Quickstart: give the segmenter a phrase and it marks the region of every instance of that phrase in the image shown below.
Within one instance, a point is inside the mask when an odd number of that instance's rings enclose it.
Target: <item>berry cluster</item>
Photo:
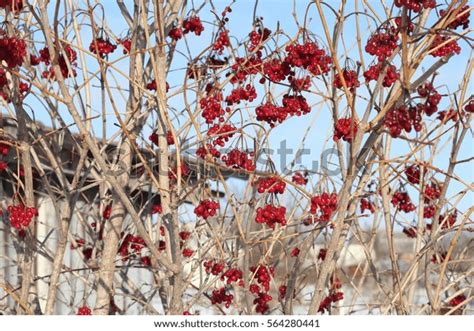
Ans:
[[[70,45],[64,44],[62,46],[62,51],[59,55],[58,60],[58,64],[60,68],[61,73],[64,78],[75,77],[77,76],[76,68],[77,66],[77,53]],[[36,60],[39,62],[44,62],[46,66],[51,64],[51,57],[47,46],[39,51],[39,58]],[[42,73],[42,78],[55,79],[55,75],[52,64],[49,68]]]
[[[439,198],[441,194],[441,190],[440,186],[437,183],[433,182],[431,183],[425,187],[424,194],[424,202],[428,204],[432,203]]]
[[[84,306],[79,308],[77,314],[75,315],[92,315],[92,312],[90,308],[86,306]]]
[[[12,205],[8,206],[7,210],[9,214],[9,219],[11,226],[19,230],[23,230],[27,228],[30,224],[34,216],[38,216],[38,210],[33,207],[26,207],[22,204],[17,205]]]
[[[407,32],[413,32],[414,29],[414,25],[412,21],[411,22],[409,17],[407,17]],[[401,18],[400,16],[395,18],[395,23],[397,26],[398,30],[401,30],[402,28],[402,16]]]
[[[117,47],[116,45],[112,44],[108,38],[106,39],[101,38],[97,38],[93,40],[92,39],[89,49],[92,53],[99,55],[102,58],[104,58],[110,54],[114,52]]]
[[[269,204],[262,207],[257,208],[255,221],[260,224],[265,224],[272,229],[274,229],[277,223],[285,226],[287,222],[285,216],[286,212],[286,208],[283,206],[276,206]]]
[[[461,294],[459,295],[458,295],[449,301],[449,305],[454,307],[459,305],[466,301],[466,296],[462,294]]]
[[[328,55],[324,49],[320,48],[316,43],[312,42],[306,42],[303,44],[294,43],[289,45],[285,48],[287,54],[284,61],[291,67],[294,67],[306,69],[314,75],[317,76],[329,72],[332,62],[332,58]]]
[[[240,104],[241,101],[248,101],[250,102],[256,99],[257,95],[256,92],[255,87],[249,84],[248,84],[244,87],[240,87],[233,90],[232,90],[230,95],[226,97],[225,101],[226,101],[227,105],[230,106],[234,104]]]
[[[199,37],[204,30],[204,27],[199,17],[197,16],[191,16],[191,17],[185,19],[182,24],[182,26],[183,24],[184,34],[190,33],[188,32],[192,32]]]
[[[290,116],[299,116],[307,114],[311,111],[311,109],[307,102],[306,98],[301,95],[291,95],[285,94],[283,97],[282,101],[283,107],[282,111],[283,111]]]
[[[182,251],[182,255],[185,257],[191,257],[194,253],[194,251],[193,250],[188,248],[184,248]]]
[[[189,176],[190,172],[191,172],[188,166],[183,162],[181,162],[180,169],[182,179],[184,177],[185,177]],[[171,181],[177,181],[178,169],[176,164],[172,169],[169,170],[168,176]]]
[[[267,40],[271,33],[271,30],[270,30],[266,28],[258,28],[258,31],[252,31],[249,35],[250,42],[250,46],[248,48],[250,52],[254,51],[259,48],[262,43]]]
[[[310,76],[306,76],[302,78],[296,78],[292,76],[288,77],[288,79],[290,83],[290,88],[295,92],[300,92],[305,90],[309,90],[309,89],[311,85],[311,80]]]
[[[434,57],[442,57],[451,55],[456,54],[460,54],[461,49],[456,40],[450,40],[450,37],[438,34],[433,41],[430,49],[433,50],[429,53]]]
[[[217,118],[220,122],[224,120],[222,116],[226,113],[222,107],[221,103],[223,99],[222,93],[217,91],[212,94],[208,95],[207,97],[203,97],[200,101],[200,105],[202,110],[202,116],[207,124],[212,124]]]
[[[373,202],[366,198],[362,198],[360,201],[360,209],[361,213],[364,213],[366,209],[372,213],[376,212],[375,211],[375,205]]]
[[[243,83],[249,75],[254,75],[260,72],[262,67],[262,62],[261,58],[262,54],[259,50],[257,53],[252,56],[246,58],[242,57],[238,57],[235,59],[235,63],[231,66],[231,70],[226,75],[228,78],[230,75],[230,82],[233,84],[239,83]]]
[[[382,29],[373,35],[369,38],[365,47],[365,51],[370,54],[377,57],[380,62],[384,61],[387,58],[389,58],[397,47],[398,39],[398,35],[396,29],[392,27],[387,27],[389,28]]]
[[[382,84],[384,87],[388,87],[392,86],[395,81],[399,78],[399,74],[396,69],[395,65],[387,65],[385,74],[383,78]],[[384,68],[383,63],[378,63],[369,67],[363,74],[367,83],[373,80],[377,81]]]
[[[404,7],[408,10],[411,10],[416,13],[418,13],[423,9],[432,9],[436,7],[436,0],[395,0],[394,3],[396,7],[400,8]]]
[[[205,270],[205,271],[207,274],[211,274],[216,276],[223,272],[225,268],[225,266],[223,262],[217,262],[210,260],[208,261],[204,261],[203,263]]]
[[[4,99],[7,103],[10,103],[13,98],[14,94],[9,85],[9,83],[7,77],[6,72],[4,69],[0,68],[0,97]],[[20,97],[24,97],[24,96],[29,89],[29,87],[26,83],[22,82],[20,82],[18,92],[20,93]]]
[[[224,30],[225,31],[221,31],[218,36],[212,47],[212,49],[218,53],[219,55],[222,54],[225,47],[229,47],[230,45],[230,40],[228,34],[228,32]]]
[[[235,127],[231,124],[227,124],[219,125],[217,124],[208,129],[208,135],[211,137],[217,137],[212,141],[212,145],[215,146],[217,145],[223,147],[235,133],[237,129],[236,127]]]
[[[20,12],[23,8],[24,3],[22,2],[25,0],[0,0],[0,8],[7,9],[14,13],[16,13]]]
[[[222,160],[227,167],[238,169],[243,169],[249,172],[255,171],[255,166],[252,158],[254,153],[248,153],[241,151],[237,149],[233,149],[226,154],[222,156]]]
[[[396,138],[400,136],[403,130],[409,133],[412,128],[417,132],[421,131],[422,127],[421,122],[422,121],[421,114],[421,109],[418,107],[410,107],[403,105],[397,108],[393,108],[387,112],[384,121],[384,126],[388,128],[389,132],[392,137]]]
[[[267,193],[283,194],[285,190],[286,186],[286,183],[276,177],[268,177],[266,178],[260,178],[256,183],[258,192],[262,194],[262,193],[269,192]]]
[[[289,63],[282,61],[278,59],[271,59],[263,62],[263,72],[266,77],[272,82],[278,83],[286,79],[286,76],[289,76],[291,73],[291,69]]]
[[[470,9],[468,5],[466,5],[459,9],[458,10],[456,18],[448,25],[448,28],[453,29],[455,29],[461,26],[462,26],[463,29],[467,29],[469,26],[470,20],[469,22],[470,13]],[[440,14],[442,18],[443,17],[447,15],[448,13],[444,10],[440,10]]]
[[[112,205],[110,204],[111,205],[106,206],[103,211],[102,216],[105,220],[106,220],[110,219],[112,211]]]
[[[344,79],[347,88],[352,92],[354,92],[355,88],[359,87],[360,83],[357,76],[357,72],[354,70],[347,69],[343,69],[342,71],[342,75]],[[341,76],[337,73],[336,72],[335,82],[334,80],[334,85],[336,88],[343,89],[343,84]]]
[[[26,42],[22,39],[14,36],[10,37],[6,36],[4,31],[0,29],[0,62],[4,60],[9,68],[13,68],[17,66],[21,66],[25,58],[27,53],[26,48]]]
[[[417,104],[418,111],[423,111],[426,115],[430,116],[438,111],[438,105],[441,100],[441,96],[431,83],[427,82],[417,87],[417,92],[420,97],[425,99],[425,102]]]
[[[311,198],[310,213],[314,215],[319,214],[316,221],[321,222],[328,222],[330,219],[333,213],[337,208],[337,193],[332,193],[330,194],[325,192],[315,196]]]
[[[319,306],[318,312],[324,313],[327,309],[328,312],[332,302],[333,303],[338,302],[338,301],[343,300],[344,296],[343,297],[343,292],[338,292],[334,291],[334,292],[325,297],[321,302]]]
[[[305,172],[303,174],[300,172],[295,172],[292,177],[292,182],[298,185],[304,186],[305,185],[308,183],[308,174],[309,173]]]
[[[231,268],[226,271],[225,271],[221,277],[221,280],[225,280],[228,285],[232,284],[233,282],[237,282],[239,286],[243,286],[244,285],[243,280],[243,273],[240,269],[236,268]]]
[[[122,261],[127,261],[130,256],[136,255],[140,256],[141,254],[142,249],[147,246],[146,245],[144,239],[139,236],[135,236],[131,234],[127,234],[124,236],[123,232],[122,235],[122,242],[119,248],[118,252],[122,258]]]
[[[168,37],[172,38],[171,39],[176,41],[182,38],[183,36],[183,31],[180,27],[176,27],[171,29],[170,30],[168,33]]]
[[[268,303],[273,299],[268,293],[270,289],[270,282],[274,275],[274,268],[263,265],[256,266],[251,266],[250,270],[254,275],[254,280],[256,280],[258,284],[250,284],[250,292],[257,296],[253,302],[256,306],[256,312],[261,314],[265,314],[269,309]],[[260,284],[261,286],[257,285]]]
[[[419,184],[420,182],[421,174],[420,167],[417,165],[412,165],[405,168],[405,175],[407,176],[407,180],[412,184]]]
[[[474,99],[472,99],[465,105],[464,110],[468,113],[474,113]]]
[[[355,136],[356,136],[358,129],[358,124],[350,118],[340,118],[342,119],[338,119],[335,125],[334,132],[333,140],[337,142],[338,141],[342,138],[345,141],[351,143]]]
[[[398,209],[396,210],[400,210],[406,213],[410,213],[416,209],[415,205],[412,203],[409,194],[405,191],[399,190],[394,193],[394,194],[391,200],[392,205]]]
[[[456,211],[447,215],[440,215],[439,220],[440,224],[442,229],[448,229],[453,227],[457,220],[457,213]]]
[[[299,255],[300,251],[301,250],[297,247],[295,247],[295,249],[294,247],[290,253],[290,256],[293,257],[297,257]]]
[[[212,295],[210,297],[211,303],[213,304],[217,304],[226,303],[224,304],[226,308],[229,308],[233,301],[234,297],[232,294],[226,294],[226,290],[224,286],[222,288],[215,290],[212,291]]]
[[[208,155],[212,158],[218,158],[222,155],[221,154],[212,144],[206,144],[204,148],[204,146],[200,146],[196,151],[196,155],[201,158],[205,160]]]
[[[264,104],[256,107],[256,119],[259,121],[264,121],[268,123],[272,127],[274,127],[276,123],[282,123],[287,117],[287,112],[284,111],[283,107],[280,107],[270,102]]]
[[[212,217],[216,215],[219,208],[220,208],[219,203],[219,202],[207,199],[201,201],[198,206],[194,209],[194,214],[195,212],[196,216],[204,218],[206,220],[210,217]]]
[[[157,89],[157,87],[156,80],[154,79],[147,83],[146,88],[151,91],[156,91]],[[166,82],[166,92],[168,92],[170,87],[168,82]]]
[[[127,39],[119,39],[118,42],[124,49],[123,50],[123,54],[129,54],[131,50],[131,39],[129,38],[125,38]]]

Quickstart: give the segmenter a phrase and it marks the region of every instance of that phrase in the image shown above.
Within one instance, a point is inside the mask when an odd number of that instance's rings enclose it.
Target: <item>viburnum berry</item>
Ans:
[[[269,177],[265,178],[262,178],[258,179],[256,183],[258,192],[262,194],[263,193],[267,192],[268,193],[283,194],[285,190],[286,186],[286,183],[276,177]]]
[[[322,248],[324,249],[320,249],[318,254],[318,258],[319,260],[324,261],[326,257],[327,249]]]
[[[405,175],[407,176],[407,180],[412,184],[419,184],[420,182],[421,174],[420,167],[417,165],[411,165],[405,168]]]
[[[266,28],[260,29],[262,28],[258,28],[258,31],[252,31],[249,35],[250,42],[249,51],[254,51],[258,48],[260,44],[267,40],[271,33],[271,30],[270,30]]]
[[[243,169],[247,171],[251,172],[255,171],[255,166],[252,157],[254,153],[248,153],[241,151],[237,149],[233,149],[226,154],[222,156],[222,160],[227,167],[238,169]]]
[[[294,67],[306,69],[314,75],[317,76],[329,72],[332,62],[332,58],[328,55],[324,49],[320,48],[316,43],[312,42],[306,42],[303,44],[294,43],[286,46],[285,50],[287,54],[284,60],[289,66]]]
[[[104,208],[103,213],[102,215],[105,220],[110,219],[112,211],[112,205],[109,205]]]
[[[256,279],[258,284],[262,286],[264,292],[268,292],[270,289],[270,282],[271,280],[274,276],[274,268],[272,267],[268,267],[262,264],[259,265],[250,267],[250,271],[254,274],[254,278]],[[257,293],[260,292],[259,288]]]
[[[407,17],[407,31],[409,32],[413,32],[414,29],[414,25],[412,21],[411,22],[409,17]],[[397,26],[399,31],[400,30],[402,29],[402,16],[401,18],[400,16],[395,18],[395,23]]]
[[[249,75],[254,75],[261,72],[262,68],[262,61],[261,57],[262,55],[260,50],[253,55],[248,57],[236,57],[235,62],[231,67],[231,71],[226,74],[226,78],[230,76],[230,82],[233,84],[239,83],[243,83]]]
[[[230,45],[230,40],[228,34],[228,32],[224,30],[225,31],[221,31],[218,36],[212,47],[212,48],[215,52],[216,50],[218,54],[222,54],[225,47],[229,47]]]
[[[395,207],[399,210],[401,210],[406,213],[410,213],[416,209],[415,205],[412,203],[409,194],[405,191],[400,190],[395,192],[391,200],[392,205]]]
[[[184,33],[186,34],[190,32],[192,32],[199,37],[204,30],[204,27],[199,17],[197,16],[192,16],[183,20],[182,27],[183,25]]]
[[[311,80],[310,76],[306,76],[302,78],[296,78],[291,76],[287,78],[290,83],[290,88],[295,92],[300,92],[305,90],[309,90],[309,89],[311,85]]]
[[[104,58],[110,54],[114,52],[117,47],[117,46],[111,43],[109,39],[105,39],[98,37],[100,38],[93,39],[90,44],[89,49],[92,53],[99,55],[102,58]]]
[[[311,202],[310,213],[314,215],[319,215],[316,217],[316,221],[321,222],[328,222],[330,219],[333,213],[337,208],[337,193],[332,193],[330,194],[325,192],[315,196],[311,198]]]
[[[75,315],[92,315],[92,312],[90,308],[86,306],[84,306],[79,308],[77,314]]]
[[[264,121],[268,123],[272,127],[274,127],[276,123],[282,123],[287,117],[288,113],[283,108],[276,105],[270,102],[266,103],[257,107],[256,108],[256,119],[259,121]]]
[[[438,105],[440,102],[442,97],[433,86],[431,83],[427,82],[417,87],[417,91],[420,97],[421,98],[426,99],[424,103],[417,103],[417,110],[425,112],[429,117],[433,114],[438,111]]]
[[[292,177],[292,182],[298,185],[304,186],[305,185],[308,183],[307,172],[304,172],[303,174],[300,172],[295,172]]]
[[[179,234],[180,239],[184,241],[188,240],[190,238],[191,234],[191,232],[187,231],[180,231]]]
[[[203,264],[205,268],[205,272],[208,274],[211,274],[216,276],[223,272],[225,267],[224,263],[220,262],[217,262],[209,260],[210,261],[204,261]]]
[[[226,271],[225,271],[221,277],[221,280],[225,280],[227,277],[226,283],[228,284],[232,284],[233,282],[237,282],[239,286],[242,286],[243,284],[243,273],[240,269],[236,268],[231,268]]]
[[[22,204],[17,205],[11,205],[6,208],[9,214],[9,220],[11,225],[15,228],[19,230],[23,230],[27,228],[30,224],[34,216],[38,216],[38,210],[33,207],[26,207]]]
[[[360,201],[360,209],[361,213],[364,213],[366,209],[372,213],[376,212],[375,211],[375,207],[374,203],[369,200],[370,199],[362,198]]]
[[[384,126],[389,129],[389,132],[392,137],[396,138],[400,136],[403,130],[407,132],[407,133],[411,132],[412,128],[417,132],[421,131],[421,111],[422,111],[420,107],[410,107],[403,105],[397,108],[393,108],[387,112],[384,121]]]
[[[307,102],[306,98],[301,95],[291,95],[285,94],[283,97],[282,102],[283,106],[282,111],[286,112],[288,115],[293,116],[299,116],[307,114],[311,111],[311,109]]]
[[[324,313],[327,309],[328,311],[332,303],[334,303],[343,299],[343,292],[334,292],[325,297],[321,302],[318,309],[318,312]]]
[[[404,227],[402,232],[408,237],[411,238],[416,238],[417,236],[417,228],[412,226],[410,227]]]
[[[70,247],[71,250],[77,249],[83,247],[85,244],[85,240],[81,238],[77,238],[79,239],[75,239],[75,244],[71,242]]]
[[[278,289],[279,295],[279,299],[282,300],[285,298],[287,290],[287,286],[285,285],[281,285]]]
[[[442,229],[447,229],[452,228],[455,224],[457,220],[457,212],[455,211],[452,213],[450,213],[446,215],[440,215],[439,220],[440,224]]]
[[[222,92],[216,91],[213,95],[209,95],[204,97],[200,100],[200,104],[202,111],[202,116],[205,120],[207,124],[211,124],[217,119],[221,120],[222,116],[225,114],[225,110],[222,107],[222,103],[223,99]]]
[[[27,54],[26,47],[26,42],[22,39],[15,36],[10,37],[6,36],[5,32],[0,29],[0,62],[4,60],[9,68],[12,68],[22,65]]]
[[[206,147],[202,146],[199,147],[196,151],[196,155],[201,158],[206,159],[207,155],[208,156],[212,158],[218,158],[222,155],[221,154],[214,146],[210,144],[205,144]]]
[[[399,74],[396,69],[395,65],[387,65],[385,74],[383,78],[382,85],[385,87],[391,87],[395,81],[399,78]],[[376,64],[369,67],[363,74],[367,83],[373,80],[377,81],[384,67],[382,62]]]
[[[64,78],[74,77],[77,76],[76,68],[77,66],[77,52],[69,45],[64,43],[62,46],[62,50],[58,57],[58,64],[60,68],[61,73]],[[42,73],[42,77],[50,79],[56,79],[55,73],[52,65],[50,65],[52,59],[49,53],[49,49],[46,47],[39,51],[39,60],[49,67],[47,70]]]
[[[449,305],[454,307],[459,305],[465,301],[466,301],[466,296],[462,294],[458,295],[449,301]]]
[[[258,223],[264,223],[273,230],[276,224],[280,224],[284,227],[287,223],[285,213],[286,215],[286,208],[283,206],[276,206],[269,204],[262,207],[257,208],[255,221]]]
[[[411,10],[416,13],[419,13],[421,10],[426,9],[432,9],[436,7],[436,0],[395,0],[394,3],[396,7],[400,8],[404,7],[408,10]]]
[[[131,49],[131,39],[129,38],[125,38],[127,39],[119,39],[118,42],[124,49],[123,50],[123,54],[129,54]]]
[[[261,292],[257,294],[259,295],[258,296],[253,302],[256,306],[256,312],[262,314],[262,315],[266,313],[269,309],[270,308],[268,304],[272,299],[272,296],[271,296],[266,293]]]
[[[335,125],[334,132],[333,140],[337,142],[341,138],[345,141],[351,143],[352,141],[355,137],[357,133],[358,129],[358,124],[350,118],[340,118],[342,119],[338,119]]]
[[[439,185],[435,182],[433,182],[428,185],[425,188],[424,193],[423,191],[424,197],[424,202],[427,203],[432,203],[440,197],[441,193],[441,189]]]
[[[424,208],[423,213],[423,217],[427,219],[430,219],[434,217],[436,212],[436,206],[432,205],[425,205]]]
[[[208,129],[208,135],[211,137],[217,136],[216,137],[212,142],[212,145],[216,146],[217,145],[223,147],[235,133],[237,129],[236,127],[235,127],[231,124],[225,124],[221,125],[217,124]]]
[[[135,236],[131,234],[126,234],[125,236],[122,232],[122,241],[119,247],[118,252],[122,258],[123,261],[127,261],[130,256],[135,255],[140,256],[143,248],[147,247],[143,238],[139,236]]]
[[[227,288],[223,287],[222,288],[212,291],[212,295],[210,297],[211,303],[214,304],[219,304],[224,303],[225,307],[229,308],[233,301],[234,297],[232,294],[228,294],[226,293],[226,289]]]
[[[182,255],[185,257],[190,257],[194,254],[194,250],[188,248],[184,248],[182,251]]]
[[[219,208],[220,208],[219,203],[219,202],[207,199],[201,201],[198,206],[194,209],[194,214],[195,212],[196,216],[204,218],[206,220],[210,217],[212,217],[216,215]]]
[[[464,110],[468,113],[474,113],[474,99],[472,99],[465,105]]]
[[[256,92],[255,87],[249,84],[248,84],[244,87],[240,87],[233,90],[232,90],[230,95],[226,97],[225,101],[226,101],[227,105],[230,106],[234,104],[240,104],[241,101],[248,101],[250,102],[254,100],[257,96]]]
[[[297,247],[296,247],[294,248],[293,248],[290,254],[291,257],[297,257],[299,255],[300,251],[301,250]]]
[[[286,79],[291,73],[291,69],[290,65],[286,62],[278,59],[271,59],[263,62],[263,72],[268,79],[272,82],[278,83]]]
[[[7,9],[16,14],[22,10],[24,5],[24,0],[0,0],[0,8],[2,8]]]
[[[360,86],[360,82],[358,81],[357,72],[354,70],[347,69],[343,69],[342,71],[342,75],[344,79],[347,88],[352,92],[358,87]],[[343,89],[343,85],[341,76],[336,71],[334,85],[336,88]]]
[[[458,27],[462,26],[463,29],[467,29],[469,26],[470,9],[468,5],[467,5],[458,9],[456,18],[450,23],[447,27],[451,29],[455,29]],[[446,16],[448,12],[445,10],[440,10],[440,16],[442,17]]]
[[[189,176],[190,172],[191,172],[188,166],[183,162],[181,162],[180,169],[182,178],[185,177]],[[168,176],[171,181],[175,181],[177,180],[178,168],[177,166],[173,166],[175,167],[171,168],[168,174]]]
[[[146,87],[148,90],[152,90],[156,91],[157,89],[156,79],[155,81],[153,78],[153,80],[149,82],[146,86]],[[166,92],[168,92],[170,87],[167,81],[166,83]]]
[[[182,38],[183,36],[183,31],[180,27],[176,27],[171,29],[170,30],[168,33],[168,37],[176,41]]]
[[[377,56],[378,60],[381,62],[388,58],[392,55],[394,51],[397,47],[399,38],[394,27],[388,27],[388,28],[384,28],[379,31],[375,33],[369,38],[365,47],[365,51],[371,55]]]
[[[434,57],[442,57],[451,55],[456,54],[460,54],[461,49],[456,40],[452,39],[448,36],[438,34],[434,39],[431,45],[430,50],[430,55]]]

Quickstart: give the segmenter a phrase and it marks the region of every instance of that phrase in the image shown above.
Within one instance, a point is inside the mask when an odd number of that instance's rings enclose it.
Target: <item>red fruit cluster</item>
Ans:
[[[372,213],[376,212],[375,211],[375,206],[373,202],[366,198],[362,198],[360,201],[360,207],[361,213],[364,213],[366,209]]]
[[[434,50],[429,53],[434,57],[442,57],[451,55],[456,54],[460,54],[461,49],[456,40],[450,40],[450,37],[438,34],[433,41],[430,48],[432,50]]]
[[[23,9],[23,4],[24,6],[23,0],[0,0],[0,8],[7,9],[14,13],[17,13]]]
[[[182,178],[185,177],[189,176],[190,172],[190,170],[186,164],[187,163],[181,162],[180,169]],[[175,166],[169,171],[168,176],[171,181],[175,181],[177,180],[177,176],[178,170],[177,166]]]
[[[324,313],[325,311],[329,311],[329,309],[331,305],[331,303],[334,303],[338,301],[343,300],[344,296],[343,297],[343,292],[333,292],[324,298],[321,302],[319,307],[318,312]]]
[[[146,87],[148,90],[152,90],[156,91],[157,90],[157,86],[156,81],[154,78],[153,80],[148,83],[147,83]],[[168,82],[166,82],[166,92],[168,92],[170,87]]]
[[[221,288],[213,291],[211,296],[210,297],[211,303],[213,304],[217,304],[226,303],[224,304],[226,308],[229,308],[233,301],[234,297],[232,294],[227,294],[226,291],[225,286]]]
[[[290,83],[290,88],[295,92],[300,92],[305,90],[309,90],[309,89],[311,85],[311,80],[310,76],[306,76],[302,78],[295,78],[291,76],[287,78]]]
[[[205,144],[206,147],[202,146],[199,147],[196,152],[196,155],[201,158],[206,159],[206,158],[209,154],[210,157],[217,158],[218,158],[222,155],[221,154],[212,144]]]
[[[420,182],[421,174],[420,167],[417,165],[412,165],[405,168],[405,175],[407,176],[407,180],[412,184],[419,184]]]
[[[174,27],[176,28],[172,28],[168,33],[168,37],[176,41],[182,38],[183,36],[183,30],[179,27]]]
[[[414,12],[418,13],[423,9],[432,9],[436,7],[436,0],[395,0],[394,3],[396,7],[400,8],[404,7],[408,10],[412,10]]]
[[[226,154],[222,156],[222,160],[227,167],[238,169],[243,169],[249,172],[255,171],[255,166],[252,158],[254,153],[248,153],[241,151],[237,149],[233,149]]]
[[[474,113],[474,99],[472,99],[465,105],[464,110],[468,113]]]
[[[257,296],[253,302],[256,306],[256,312],[262,314],[266,313],[269,309],[268,302],[272,300],[272,297],[268,293],[270,289],[270,282],[274,275],[274,268],[263,265],[256,266],[252,266],[249,270],[254,274],[254,278],[260,286],[256,284],[250,284],[250,292]]]
[[[135,236],[131,234],[126,234],[125,237],[122,232],[122,242],[119,248],[118,252],[122,258],[122,261],[127,261],[130,256],[136,255],[141,256],[142,249],[146,246],[145,242],[143,238],[139,236]]]
[[[342,75],[345,81],[347,89],[348,88],[352,93],[357,87],[361,86],[357,76],[357,72],[354,70],[347,69],[343,69],[342,71]],[[343,89],[343,84],[341,76],[336,72],[336,76],[335,78],[334,85],[336,88]]]
[[[440,215],[439,220],[442,229],[447,229],[452,228],[455,224],[457,220],[457,213],[456,211],[447,215]]]
[[[276,177],[268,177],[266,178],[260,178],[256,183],[258,192],[262,194],[262,193],[269,192],[267,193],[283,194],[285,190],[286,187],[286,183]]]
[[[249,75],[254,75],[261,72],[262,62],[261,58],[262,54],[259,50],[257,53],[251,56],[246,58],[242,57],[236,57],[235,62],[231,67],[231,71],[226,74],[226,78],[227,77],[231,76],[230,80],[232,84],[243,83]]]
[[[212,217],[216,215],[219,208],[220,208],[219,203],[219,202],[207,199],[202,201],[201,201],[198,206],[194,209],[194,214],[195,212],[196,216],[204,218],[206,220],[210,217]]]
[[[84,306],[79,308],[77,314],[75,315],[92,315],[92,312],[90,308],[86,306]]]
[[[4,99],[7,103],[10,103],[14,95],[13,91],[10,88],[5,69],[0,68],[0,97]],[[25,82],[20,82],[18,91],[20,92],[20,97],[24,97],[27,91],[28,93],[29,88],[28,84],[24,83]]]
[[[466,301],[466,296],[462,294],[458,295],[449,301],[449,305],[454,307],[459,305],[465,301]]]
[[[192,32],[199,37],[204,30],[204,27],[199,17],[197,16],[191,16],[191,17],[185,19],[182,24],[182,26],[183,24],[184,34],[190,33],[188,32]]]
[[[252,31],[249,35],[250,42],[249,51],[254,51],[259,48],[259,47],[263,42],[267,40],[271,33],[271,30],[270,30],[266,28],[258,28],[257,32],[256,30]]]
[[[283,108],[276,105],[270,102],[264,104],[256,107],[256,119],[259,121],[264,121],[268,123],[272,127],[274,127],[276,123],[282,123],[287,117],[287,112]]]
[[[422,121],[421,114],[421,109],[418,107],[410,107],[403,105],[397,108],[393,108],[387,112],[384,122],[384,126],[388,128],[389,132],[392,137],[396,138],[400,136],[403,130],[407,132],[407,133],[411,132],[412,128],[417,132],[421,131],[422,127],[421,122]]]
[[[123,54],[129,54],[131,49],[131,39],[129,38],[125,39],[119,39],[118,42],[124,49],[123,50]]]
[[[322,261],[324,261],[326,257],[327,249],[320,249],[319,253],[318,254],[318,259]]]
[[[319,214],[316,221],[321,222],[328,222],[330,219],[333,213],[337,208],[337,193],[332,193],[330,194],[325,192],[315,196],[311,198],[310,213],[314,215]]]
[[[468,5],[464,6],[458,10],[456,18],[448,25],[448,28],[452,29],[456,29],[458,27],[462,26],[463,29],[467,29],[469,26],[470,20],[469,22],[470,13],[470,9]],[[440,14],[442,18],[443,17],[447,15],[447,12],[444,10],[440,10]]]
[[[441,194],[441,190],[440,186],[437,183],[433,182],[431,183],[425,187],[424,194],[424,202],[427,203],[432,203],[438,199],[440,199],[439,198]]]
[[[225,112],[221,104],[223,100],[222,92],[215,92],[215,93],[202,98],[200,101],[200,105],[202,110],[202,115],[205,120],[206,124],[212,124],[218,118],[220,122],[224,120],[222,116],[226,113]]]
[[[38,210],[33,207],[26,207],[21,204],[17,205],[12,205],[8,206],[7,210],[9,214],[9,219],[11,226],[19,230],[23,230],[27,228],[30,224],[34,216],[38,216]]]
[[[337,142],[338,141],[342,138],[345,141],[350,143],[353,140],[357,133],[358,129],[358,124],[350,118],[340,118],[342,119],[338,119],[335,125],[334,132],[333,140]]]
[[[383,78],[382,85],[385,87],[389,87],[393,85],[393,84],[400,76],[395,66],[393,65],[387,65],[385,74]],[[380,62],[369,67],[363,74],[367,83],[373,80],[377,81],[384,67],[383,63]]]
[[[8,155],[10,150],[10,146],[4,143],[0,143],[0,155],[5,156],[7,156]]]
[[[297,257],[299,255],[300,251],[301,250],[297,247],[295,247],[295,249],[294,247],[290,253],[290,256],[293,257]]]
[[[117,46],[111,43],[109,39],[97,38],[93,40],[92,39],[89,49],[92,53],[99,55],[102,58],[104,58],[110,54],[114,52],[117,47]]]
[[[278,83],[284,80],[291,74],[291,70],[290,66],[287,62],[276,59],[271,59],[263,62],[263,72],[268,79],[272,82]]]
[[[282,206],[276,206],[269,204],[262,207],[257,208],[255,221],[260,224],[265,224],[272,229],[274,229],[276,224],[280,224],[284,227],[287,223],[285,215],[286,213],[286,208]]]
[[[306,171],[303,175],[301,172],[295,172],[293,176],[292,177],[292,182],[298,185],[304,186],[305,185],[308,183],[308,175]]]
[[[226,97],[225,101],[226,101],[227,105],[230,106],[234,104],[240,104],[241,101],[248,101],[250,102],[256,99],[257,95],[256,91],[254,86],[248,84],[244,86],[246,87],[240,87],[233,90],[232,90],[230,95]]]
[[[243,273],[240,269],[236,268],[231,268],[226,271],[226,273],[225,271],[221,277],[221,280],[225,280],[227,284],[232,284],[233,282],[237,282],[239,286],[243,286]]]
[[[230,45],[230,40],[228,34],[228,32],[224,30],[220,32],[216,40],[213,45],[212,49],[218,53],[218,54],[222,54],[225,47],[229,47]]]
[[[0,62],[4,60],[9,68],[12,68],[22,65],[27,53],[26,48],[26,42],[22,39],[14,36],[12,37],[8,37],[3,30],[0,29]]]
[[[64,44],[62,46],[62,51],[59,55],[58,60],[58,64],[60,68],[61,73],[64,78],[75,77],[77,76],[76,68],[77,66],[77,53],[70,45]],[[46,66],[51,64],[51,57],[47,46],[39,51],[39,55],[38,62],[44,62]],[[55,75],[52,64],[49,68],[42,73],[42,78],[55,79]]]
[[[308,113],[312,110],[311,109],[307,102],[306,98],[301,95],[291,95],[285,94],[283,97],[282,101],[283,105],[283,111],[290,116],[300,116]]]
[[[211,274],[216,276],[223,272],[225,268],[225,266],[223,262],[217,262],[210,260],[208,261],[204,261],[203,264],[205,268],[205,272],[208,274]]]
[[[80,248],[84,246],[85,244],[85,240],[81,238],[77,238],[79,239],[75,239],[76,244],[71,243],[70,245],[70,249],[72,250]]]
[[[217,145],[223,147],[235,133],[237,129],[236,127],[235,127],[231,124],[227,124],[219,125],[217,124],[208,129],[208,135],[211,137],[217,136],[216,137],[212,142],[212,145],[216,146]]]
[[[109,205],[105,207],[102,214],[103,218],[107,220],[108,219],[110,219],[112,211],[112,205]]]
[[[185,257],[190,257],[194,254],[194,250],[188,248],[184,248],[182,251],[182,255]]]
[[[395,192],[391,200],[392,205],[398,209],[396,210],[400,210],[406,213],[410,213],[416,209],[415,205],[412,203],[409,195],[407,192],[400,190],[396,192]]]
[[[409,32],[413,32],[414,28],[414,24],[411,22],[409,17],[407,17],[407,31]],[[397,26],[398,30],[401,30],[402,28],[402,16],[401,18],[400,16],[395,18],[395,23]]]
[[[369,38],[365,47],[365,51],[370,54],[377,57],[380,62],[384,61],[387,58],[389,58],[397,47],[398,39],[398,35],[396,29],[392,27],[388,27],[390,28],[382,29],[378,32],[374,34]]]
[[[306,42],[303,44],[294,43],[289,45],[285,48],[287,54],[284,61],[291,67],[294,67],[306,69],[310,72],[315,76],[327,73],[330,70],[332,62],[332,58],[328,55],[324,49],[320,48],[316,43],[312,42]]]
[[[420,97],[425,99],[425,102],[417,104],[417,108],[425,113],[429,116],[433,114],[438,111],[438,105],[441,100],[441,96],[433,86],[431,83],[427,82],[417,87],[417,92]]]

